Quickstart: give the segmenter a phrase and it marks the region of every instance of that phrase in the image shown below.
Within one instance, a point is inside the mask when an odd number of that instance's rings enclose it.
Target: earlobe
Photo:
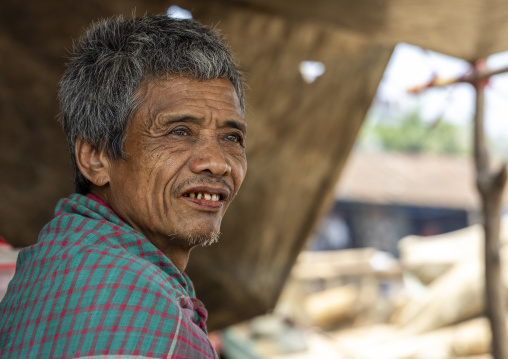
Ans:
[[[109,173],[109,162],[107,156],[100,150],[95,148],[88,142],[80,138],[77,138],[75,144],[75,152],[76,162],[79,170],[90,182],[99,187],[108,184],[110,180]]]

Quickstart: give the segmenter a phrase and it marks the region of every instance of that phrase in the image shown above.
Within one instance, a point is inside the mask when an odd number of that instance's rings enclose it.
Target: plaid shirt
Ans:
[[[38,243],[21,251],[16,266],[16,273],[0,306],[0,358],[218,358],[207,337],[205,322],[207,313],[201,302],[196,299],[191,281],[174,266],[148,239],[121,220],[111,209],[88,197],[75,194],[59,202],[56,209],[56,217],[43,228],[39,235]]]

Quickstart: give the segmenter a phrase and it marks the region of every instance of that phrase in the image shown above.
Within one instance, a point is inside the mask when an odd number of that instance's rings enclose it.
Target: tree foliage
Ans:
[[[413,111],[397,119],[382,119],[374,120],[369,118],[363,126],[359,136],[358,146],[361,148],[374,148],[379,150],[418,153],[455,154],[464,154],[470,152],[470,148],[467,128],[461,127],[442,120],[433,125],[423,121],[418,111]]]

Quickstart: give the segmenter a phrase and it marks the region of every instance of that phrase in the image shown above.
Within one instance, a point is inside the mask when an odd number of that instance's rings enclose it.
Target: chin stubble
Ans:
[[[199,234],[191,234],[193,233],[188,234],[185,238],[187,243],[194,246],[195,245],[199,245],[204,247],[209,246],[217,242],[219,238],[221,233],[218,231],[213,231],[205,235]],[[169,239],[173,240],[180,236],[175,233],[173,233],[169,235]]]
[[[187,241],[192,245],[199,245],[204,247],[209,246],[217,242],[220,236],[220,232],[216,231],[213,231],[205,235],[188,234]]]

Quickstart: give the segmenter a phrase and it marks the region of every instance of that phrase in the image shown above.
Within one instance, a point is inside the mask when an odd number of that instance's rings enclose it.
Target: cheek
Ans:
[[[159,155],[149,171],[145,181],[146,185],[150,187],[149,190],[152,196],[158,196],[162,195],[165,200],[167,200],[177,194],[177,186],[174,185],[183,181],[182,177],[186,172],[182,170],[186,163],[187,155],[183,152],[168,152]]]
[[[129,201],[148,203],[147,198],[152,197],[153,189],[160,180],[160,176],[157,172],[157,167],[158,169],[156,158],[150,158],[142,156],[128,163],[128,166],[123,167],[121,171],[115,171],[115,176],[118,182],[120,182],[123,196],[129,197]]]
[[[238,191],[245,177],[247,170],[247,163],[246,158],[247,157],[243,156],[240,158],[235,159],[235,164],[234,164],[232,173],[233,177],[235,183],[236,191]]]

